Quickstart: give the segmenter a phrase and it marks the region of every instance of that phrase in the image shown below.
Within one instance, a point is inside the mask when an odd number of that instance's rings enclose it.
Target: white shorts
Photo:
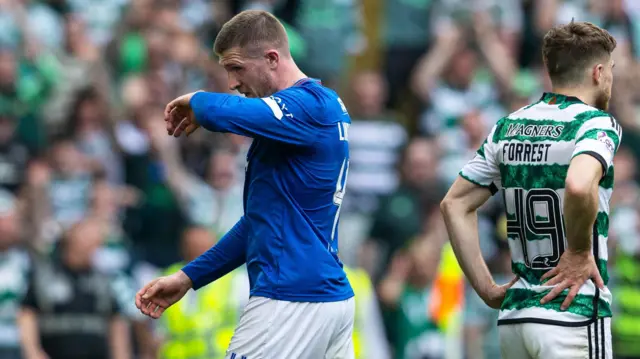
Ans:
[[[354,359],[354,352],[352,339],[355,311],[355,298],[337,302],[316,303],[279,301],[262,297],[251,297],[240,318],[239,322],[231,341],[224,359]]]
[[[611,324],[611,318],[601,318],[588,326],[574,327],[568,327],[544,324],[526,323],[503,325],[499,326],[499,330],[502,359],[612,359]]]

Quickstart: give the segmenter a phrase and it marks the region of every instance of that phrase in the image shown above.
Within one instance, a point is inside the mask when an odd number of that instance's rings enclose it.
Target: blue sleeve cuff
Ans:
[[[192,288],[196,290],[220,278],[246,262],[246,256],[248,239],[246,222],[245,224],[244,216],[217,244],[183,267],[182,271],[189,277],[192,282]]]
[[[227,270],[227,263],[220,261],[215,262],[210,258],[199,258],[187,264],[181,269],[191,281],[193,290],[197,290],[203,287],[227,274],[231,270]]]
[[[190,102],[190,106],[192,110],[199,125],[208,130],[213,131],[218,131],[218,128],[215,126],[214,115],[211,110],[212,106],[218,99],[218,94],[205,92],[197,92],[191,97]]]
[[[198,270],[189,264],[192,264],[190,263],[186,265],[181,269],[187,276],[192,282],[192,287],[195,291],[205,285],[199,282],[198,279]]]

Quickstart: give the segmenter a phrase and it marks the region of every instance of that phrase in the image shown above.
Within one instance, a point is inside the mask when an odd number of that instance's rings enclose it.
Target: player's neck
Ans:
[[[596,100],[594,95],[592,91],[584,89],[578,88],[553,88],[552,93],[563,95],[569,97],[573,97],[577,98],[584,103],[590,106],[595,106]]]
[[[279,77],[281,80],[278,86],[278,91],[283,90],[290,87],[294,85],[299,81],[307,77],[297,66],[295,63],[291,62],[284,67],[280,76]]]

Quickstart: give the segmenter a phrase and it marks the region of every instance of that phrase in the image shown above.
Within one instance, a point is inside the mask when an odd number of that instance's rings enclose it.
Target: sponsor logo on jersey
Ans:
[[[615,149],[613,142],[609,136],[603,131],[602,131],[598,133],[597,138],[600,142],[604,143],[608,150],[613,153]]]
[[[533,125],[515,124],[511,124],[508,128],[506,135],[508,137],[520,136],[535,137],[542,137],[546,136],[554,138],[560,137],[565,127],[561,125]]]

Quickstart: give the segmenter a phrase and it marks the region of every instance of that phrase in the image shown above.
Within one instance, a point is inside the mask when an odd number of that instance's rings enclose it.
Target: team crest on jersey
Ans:
[[[613,142],[609,136],[604,131],[600,131],[597,136],[597,140],[605,144],[605,145],[609,151],[613,153],[615,149]]]

